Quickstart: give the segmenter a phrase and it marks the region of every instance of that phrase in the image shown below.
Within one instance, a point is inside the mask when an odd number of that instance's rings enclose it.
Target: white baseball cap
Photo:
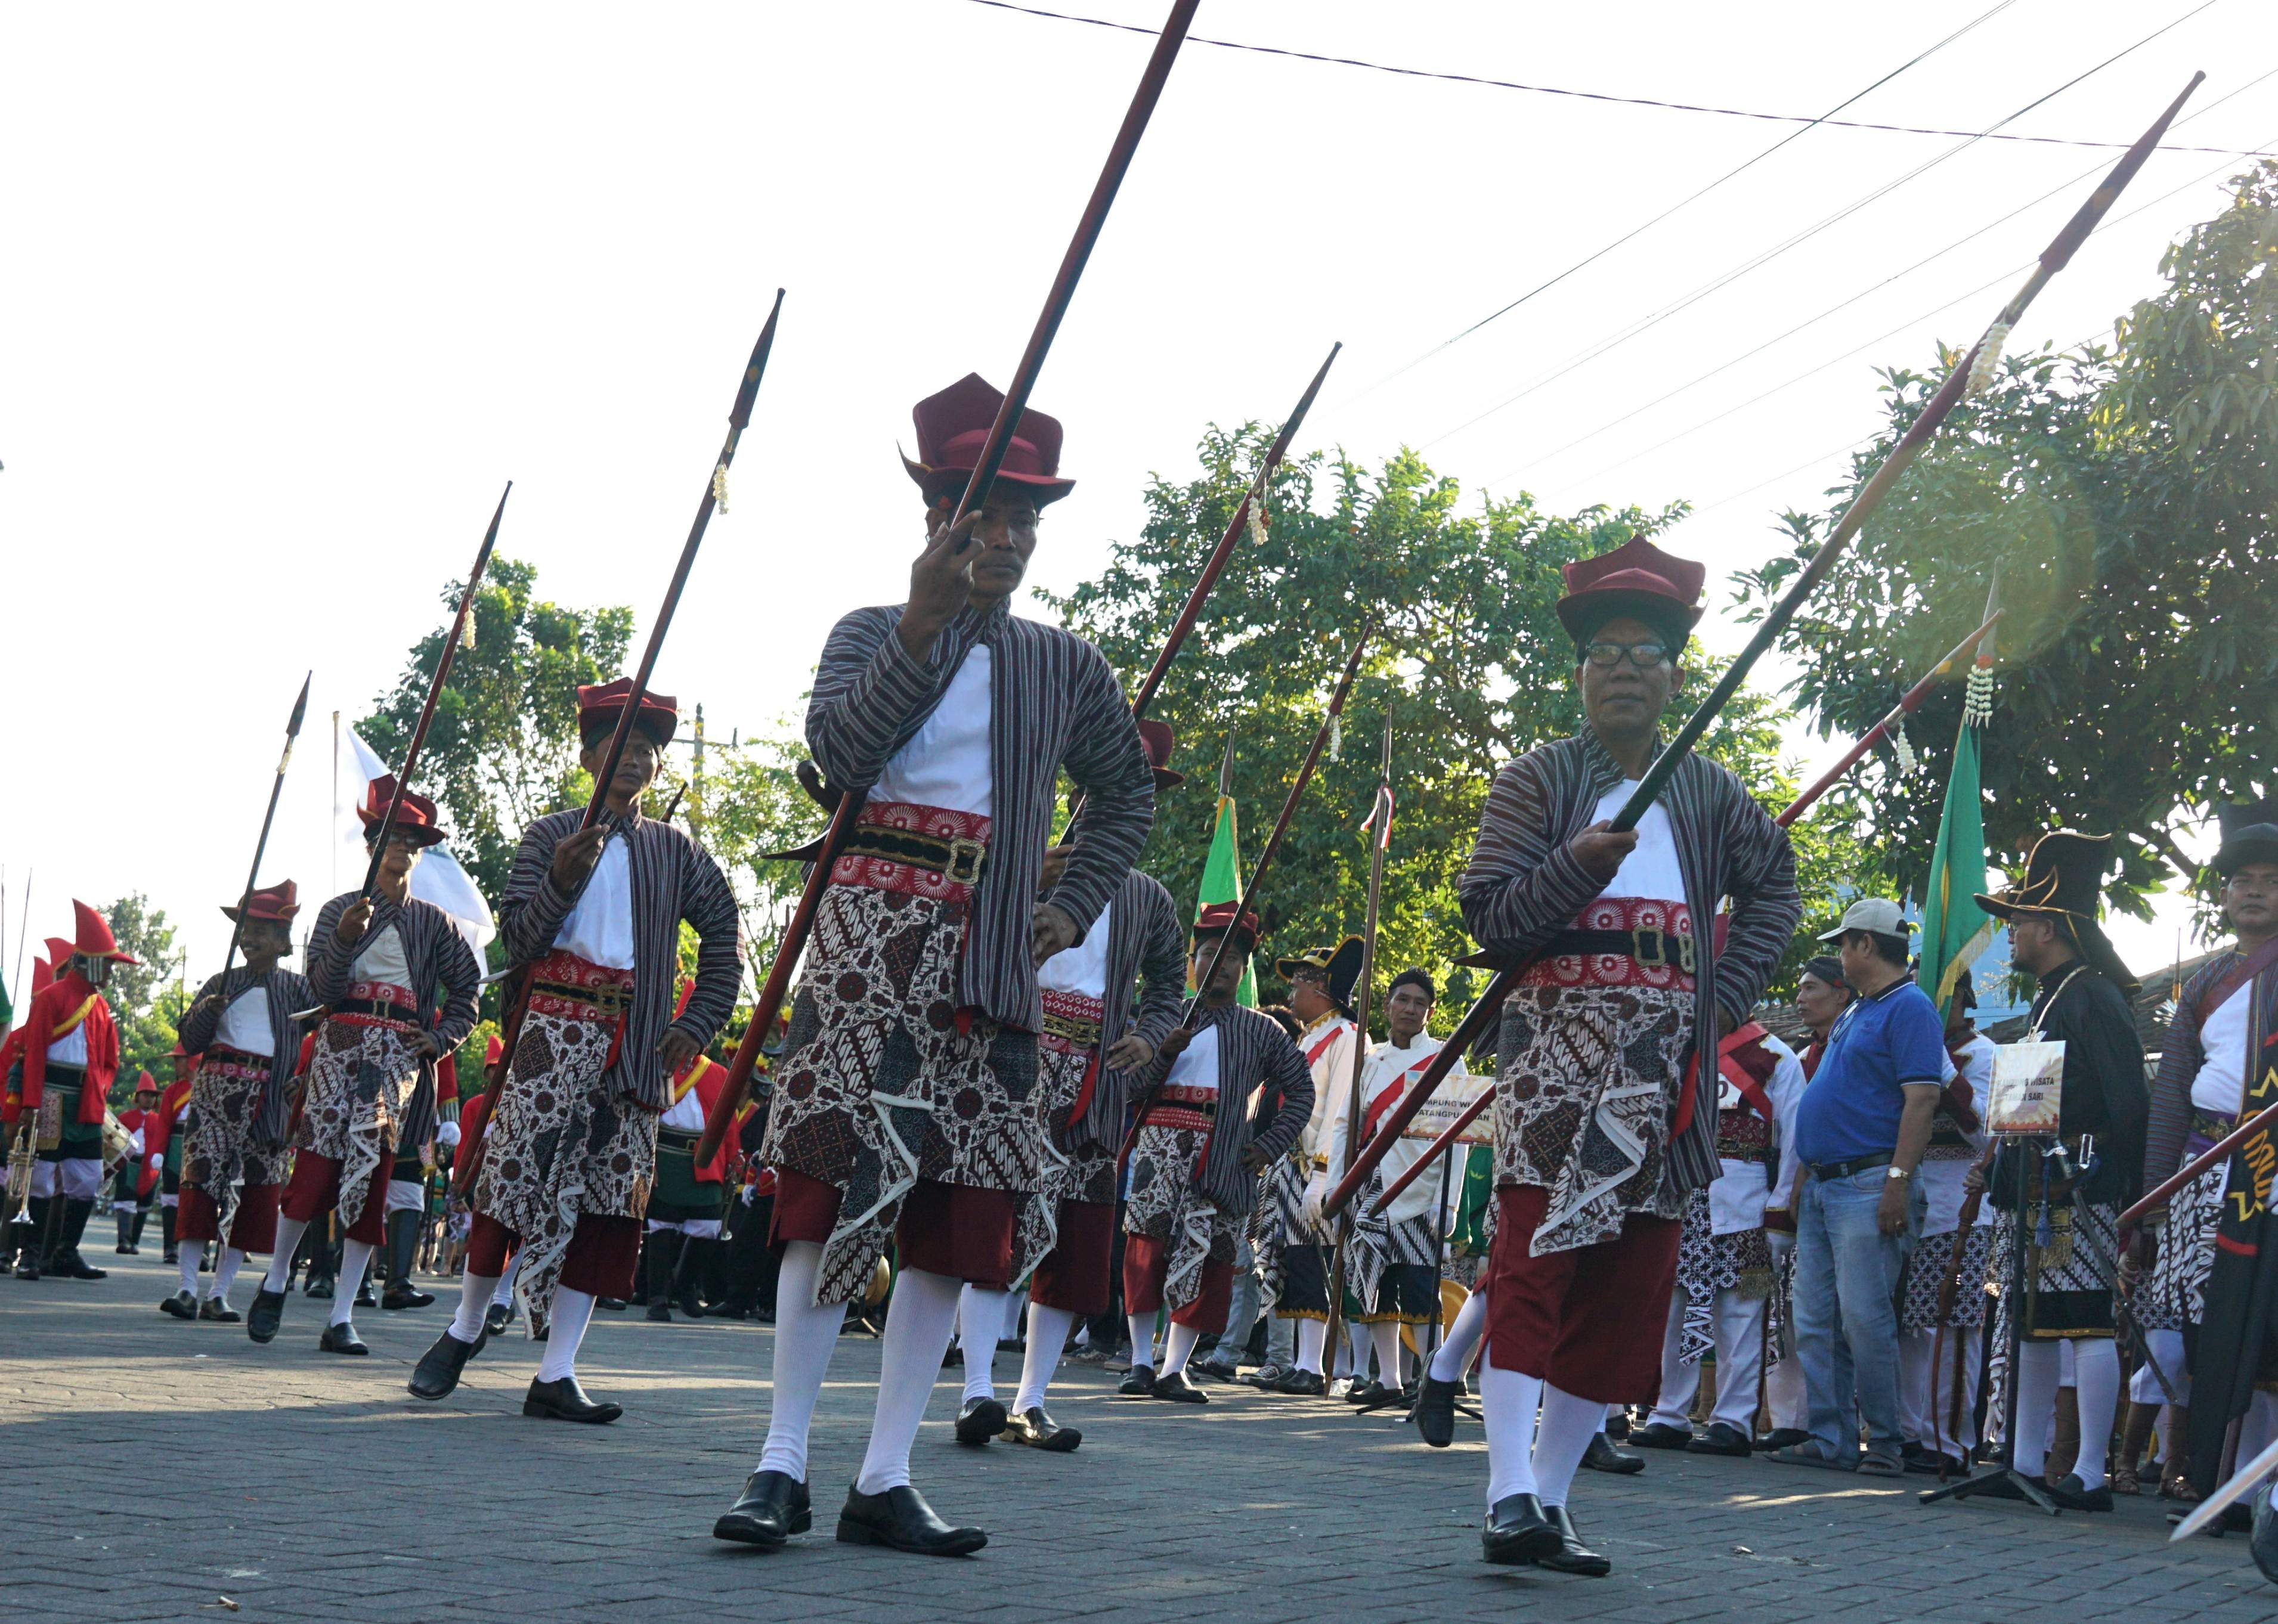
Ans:
[[[1837,942],[1848,931],[1863,931],[1877,934],[1905,938],[1910,934],[1900,903],[1884,898],[1862,898],[1852,903],[1835,928],[1817,937],[1820,942]]]

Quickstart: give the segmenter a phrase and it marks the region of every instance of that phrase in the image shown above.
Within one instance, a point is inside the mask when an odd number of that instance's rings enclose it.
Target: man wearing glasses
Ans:
[[[1502,1012],[1495,1115],[1497,1225],[1487,1269],[1489,1349],[1481,1384],[1491,1473],[1486,1559],[1600,1576],[1611,1565],[1581,1543],[1566,1506],[1573,1475],[1612,1402],[1633,1402],[1658,1388],[1661,1343],[1687,1198],[1719,1176],[1715,1059],[1720,1037],[1747,1020],[1801,915],[1790,842],[1728,770],[1689,756],[1633,831],[1608,827],[1661,749],[1658,721],[1682,686],[1681,654],[1698,617],[1705,569],[1634,538],[1612,553],[1567,565],[1558,615],[1578,647],[1576,675],[1587,726],[1509,762],[1497,775],[1459,892],[1466,925],[1491,963],[1531,964]],[[1723,897],[1732,904],[1724,942],[1711,925]],[[1708,1094],[1697,1100],[1697,1056],[1708,1058]]]

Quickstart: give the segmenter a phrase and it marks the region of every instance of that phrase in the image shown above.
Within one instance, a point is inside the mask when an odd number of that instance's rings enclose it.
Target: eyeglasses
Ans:
[[[1603,668],[1617,667],[1626,654],[1633,665],[1642,671],[1656,670],[1672,662],[1670,652],[1664,644],[1655,642],[1624,644],[1609,641],[1594,641],[1586,645],[1584,654],[1588,665]]]

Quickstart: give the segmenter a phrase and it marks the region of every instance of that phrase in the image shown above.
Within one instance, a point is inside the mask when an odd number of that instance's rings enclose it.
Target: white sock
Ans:
[[[328,1319],[328,1325],[338,1326],[351,1323],[355,1297],[376,1248],[374,1245],[348,1239],[344,1242],[342,1262]]]
[[[199,1273],[202,1248],[196,1243],[181,1242],[178,1256],[178,1266],[181,1290],[195,1298],[201,1294]]]
[[[1068,1332],[1077,1316],[1073,1311],[1031,1302],[1028,1311],[1028,1340],[1023,1361],[1021,1382],[1013,1411],[1017,1414],[1043,1406],[1048,1383],[1060,1358]]]
[[[1466,1300],[1433,1355],[1429,1373],[1433,1380],[1451,1383],[1459,1381],[1487,1328],[1487,1296],[1483,1291],[1473,1291]]]
[[[285,1291],[300,1240],[308,1226],[308,1221],[293,1219],[280,1215],[278,1224],[277,1243],[262,1289],[274,1293]],[[188,1257],[185,1278],[194,1291],[195,1257]],[[187,1258],[194,1248],[185,1244],[182,1250]]]
[[[470,1270],[463,1275],[461,1298],[447,1331],[456,1339],[471,1346],[481,1335],[487,1311],[493,1301],[500,1282],[497,1278],[473,1275]]]
[[[228,1295],[247,1254],[233,1247],[225,1247],[219,1255],[210,1295],[212,1299],[220,1301],[226,1307]]]
[[[503,1274],[498,1277],[493,1301],[497,1306],[511,1306],[515,1285],[523,1254],[518,1250],[507,1262]]]
[[[1401,1349],[1399,1338],[1400,1322],[1388,1320],[1372,1323],[1369,1327],[1370,1337],[1379,1368],[1379,1378],[1386,1386],[1395,1389],[1401,1386]]]
[[[2017,1351],[2017,1437],[2012,1444],[2012,1464],[2017,1471],[2036,1480],[2043,1475],[2061,1366],[2060,1346],[2056,1342],[2026,1338]]]
[[[543,1353],[537,1380],[549,1382],[574,1377],[576,1355],[593,1311],[595,1298],[591,1294],[557,1284]]]
[[[1565,1506],[1572,1480],[1592,1438],[1604,1428],[1608,1412],[1604,1402],[1583,1399],[1548,1384],[1544,1384],[1542,1414],[1534,1444],[1533,1467],[1537,1483],[1536,1491],[1545,1506]]]
[[[859,1493],[876,1494],[909,1483],[909,1456],[947,1347],[957,1308],[960,1283],[952,1277],[906,1268],[898,1273],[882,1343],[881,1369],[872,1431],[856,1484]],[[987,1327],[993,1330],[998,1321],[992,1307]]]
[[[1296,1369],[1314,1374],[1322,1374],[1327,1328],[1325,1321],[1308,1319],[1296,1320]]]
[[[1131,1341],[1131,1362],[1134,1368],[1153,1368],[1154,1359],[1153,1338],[1154,1312],[1128,1315]]]
[[[1184,1371],[1201,1335],[1197,1328],[1173,1321],[1167,1330],[1162,1375],[1166,1376]]]
[[[1000,1340],[1013,1340],[1019,1338],[1021,1314],[1026,1305],[1026,1294],[1007,1290],[1004,1294],[1004,1307],[999,1335]]]
[[[963,1400],[995,1398],[992,1365],[1009,1292],[967,1284],[960,1289],[958,1312],[960,1346],[965,1371]]]
[[[1480,1369],[1480,1391],[1483,1422],[1488,1445],[1490,1477],[1487,1500],[1490,1508],[1511,1494],[1537,1492],[1533,1460],[1537,1414],[1545,1384],[1540,1379],[1487,1364]]]
[[[2116,1340],[2107,1338],[2078,1339],[2074,1344],[2081,1441],[2075,1469],[2085,1491],[2092,1491],[2105,1482],[2108,1442],[2115,1417],[2121,1389],[2121,1373]]]
[[[787,1245],[780,1268],[774,1341],[768,1427],[758,1469],[781,1471],[798,1482],[806,1482],[808,1437],[814,1410],[846,1313],[843,1304],[816,1305],[813,1300],[822,1250],[818,1243],[794,1240]]]

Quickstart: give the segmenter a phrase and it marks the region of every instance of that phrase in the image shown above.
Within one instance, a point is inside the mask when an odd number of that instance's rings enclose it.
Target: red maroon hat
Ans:
[[[74,900],[76,937],[71,947],[72,952],[91,958],[106,958],[130,964],[140,964],[141,961],[118,949],[110,926],[96,911],[81,902]]]
[[[50,968],[50,980],[60,966],[66,966],[74,950],[73,942],[68,939],[58,937],[45,938],[44,945],[48,955],[47,962]]]
[[[960,492],[973,474],[1005,396],[976,374],[970,373],[949,387],[917,403],[913,411],[919,455],[915,461],[904,454],[905,467],[929,502]],[[1074,481],[1058,477],[1063,431],[1059,420],[1027,407],[1017,421],[996,478],[1028,488],[1040,506],[1062,498],[1073,489]]]
[[[35,957],[33,962],[30,983],[30,993],[35,995],[53,982],[54,978],[50,959]]]
[[[596,735],[614,728],[622,714],[633,686],[631,678],[622,678],[603,685],[580,685],[577,690],[579,734],[582,741],[592,742]],[[669,744],[677,732],[680,720],[676,699],[672,697],[645,690],[635,721],[636,728],[661,749]]]
[[[1155,787],[1158,791],[1178,786],[1185,782],[1185,775],[1171,768],[1168,764],[1175,747],[1175,736],[1173,728],[1166,723],[1143,718],[1136,724],[1144,748],[1153,771]]]
[[[298,912],[297,888],[294,881],[288,880],[276,885],[248,892],[239,907],[224,905],[221,910],[233,923],[241,920],[241,913],[244,920],[289,923]]]
[[[1204,906],[1196,924],[1194,933],[1197,938],[1227,934],[1231,929],[1246,950],[1255,948],[1258,938],[1259,922],[1257,915],[1253,911],[1242,912],[1238,926],[1235,922],[1236,903],[1227,902]]]
[[[406,790],[396,811],[393,831],[395,835],[410,839],[423,847],[440,843],[447,837],[440,824],[438,809],[431,798]],[[391,799],[395,796],[396,782],[391,773],[371,782],[366,803],[355,810],[369,836],[386,816]]]
[[[1664,634],[1674,648],[1682,646],[1703,612],[1699,601],[1705,582],[1706,566],[1668,554],[1642,538],[1634,536],[1612,552],[1562,566],[1566,593],[1556,605],[1560,620],[1578,644],[1589,641],[1609,621],[1625,616],[1635,617]]]

